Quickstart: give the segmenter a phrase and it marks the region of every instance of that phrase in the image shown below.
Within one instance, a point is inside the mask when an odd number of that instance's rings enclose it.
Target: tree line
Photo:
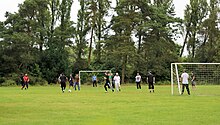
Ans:
[[[79,0],[80,6],[80,10],[71,10],[74,0],[25,0],[21,5],[20,3],[18,12],[13,13],[5,12],[6,21],[0,22],[0,82],[10,79],[16,80],[17,76],[21,73],[29,73],[36,82],[40,82],[45,81],[49,83],[55,83],[59,74],[63,72],[64,74],[76,73],[80,70],[98,70],[109,69],[120,74],[122,78],[122,83],[131,82],[138,71],[143,77],[148,71],[152,71],[156,76],[157,80],[162,81],[170,80],[170,63],[175,62],[220,62],[220,19],[219,15],[220,11],[220,0],[210,0],[210,3],[205,0],[190,0],[190,4],[187,5],[184,12],[184,19],[175,17],[175,9],[172,0],[115,0],[116,6],[111,5],[112,0]],[[71,11],[77,11],[77,21],[71,21]],[[183,45],[180,45],[175,42],[180,34],[184,39]],[[187,57],[183,57],[184,47],[189,53]]]

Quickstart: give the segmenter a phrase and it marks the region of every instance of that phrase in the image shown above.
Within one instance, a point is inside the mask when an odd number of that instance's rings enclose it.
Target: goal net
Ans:
[[[83,71],[79,71],[79,85],[81,85],[83,83],[89,83],[87,82],[92,83],[92,76],[96,75],[95,76],[97,77],[97,81],[100,82],[102,79],[103,81],[104,73],[107,72],[111,72],[111,70],[92,70],[94,71],[88,70],[81,70]]]
[[[189,75],[189,85],[191,85],[192,76],[192,72],[195,76],[196,84],[199,85],[220,85],[220,63],[171,63],[171,93],[172,95],[177,93],[180,94],[181,94],[181,83],[180,79],[181,75],[183,72],[183,70],[187,70],[186,71]]]

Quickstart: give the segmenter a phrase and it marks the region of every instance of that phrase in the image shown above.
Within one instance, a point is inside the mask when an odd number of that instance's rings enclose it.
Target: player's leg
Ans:
[[[25,83],[23,81],[21,89],[23,90],[24,86],[25,88]]]
[[[151,92],[151,85],[152,84],[148,83],[148,87],[150,94]]]
[[[76,91],[76,82],[74,82],[74,88]]]
[[[78,82],[77,81],[78,90],[80,90],[80,86]]]
[[[195,81],[192,81],[192,90],[195,90],[196,86],[196,85]]]
[[[186,89],[188,93],[189,96],[190,94],[190,92],[188,84],[186,84]]]
[[[154,84],[152,82],[152,90],[154,93]]]
[[[141,89],[140,86],[140,82],[136,82],[137,86],[137,89]]]
[[[97,87],[97,81],[95,79],[95,87]]]
[[[63,85],[62,81],[61,83],[61,88],[62,92],[64,92]]]
[[[119,91],[119,88],[118,83],[115,83],[115,87],[116,91]]]
[[[69,90],[70,92],[71,83],[69,83]]]
[[[104,88],[107,93],[107,88],[108,84],[106,83],[105,82]]]
[[[66,83],[64,83],[64,88],[63,86],[64,90],[63,88],[64,92],[66,88]]]
[[[141,90],[141,82],[139,82],[139,87]]]
[[[180,94],[183,94],[184,93],[185,85],[186,84],[182,84],[182,93]]]
[[[26,87],[28,90],[28,84],[30,83],[26,82]]]
[[[111,83],[108,83],[108,88],[112,90],[112,92],[114,92],[114,88],[112,87]]]

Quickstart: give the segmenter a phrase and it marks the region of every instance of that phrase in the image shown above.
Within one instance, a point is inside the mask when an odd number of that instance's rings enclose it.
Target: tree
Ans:
[[[187,32],[185,37],[184,46],[182,47],[184,47],[187,42],[187,47],[190,55],[191,55],[192,58],[196,58],[195,57],[196,46],[198,45],[198,41],[199,41],[197,37],[198,33],[201,29],[202,23],[207,16],[208,12],[208,5],[206,0],[191,0],[190,3],[190,5],[187,5],[185,12],[185,22],[186,32]],[[182,52],[183,50],[184,48],[182,48]],[[187,39],[188,37],[188,41]]]
[[[198,46],[196,50],[196,60],[200,62],[215,62],[219,60],[219,41],[220,31],[218,25],[218,21],[219,5],[220,1],[218,0],[214,0],[210,1],[208,12],[209,14],[208,18],[207,18],[203,21],[200,29],[198,33],[198,39],[197,37],[199,44],[196,46]]]

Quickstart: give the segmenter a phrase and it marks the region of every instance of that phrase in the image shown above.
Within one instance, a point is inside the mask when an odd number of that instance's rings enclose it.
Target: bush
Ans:
[[[1,86],[9,86],[16,85],[16,81],[12,80],[4,80],[6,81],[2,83]]]
[[[0,85],[5,82],[5,78],[4,77],[0,77]]]
[[[35,77],[29,76],[30,82],[29,84],[32,85],[42,85],[40,86],[48,85],[48,82],[44,79],[40,77]]]

